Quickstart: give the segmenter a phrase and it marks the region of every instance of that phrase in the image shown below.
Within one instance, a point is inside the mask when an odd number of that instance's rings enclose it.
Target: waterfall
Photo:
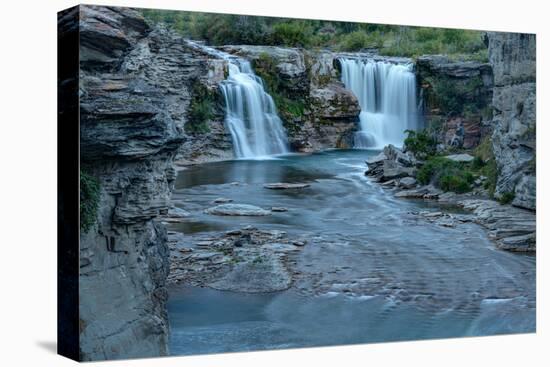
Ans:
[[[262,79],[254,73],[249,62],[241,59],[231,59],[229,65],[229,77],[221,84],[226,106],[226,125],[231,135],[235,154],[237,158],[252,158],[269,156],[288,152],[288,144],[286,134],[272,97],[265,91]]]
[[[228,61],[229,75],[220,85],[225,100],[226,110],[225,124],[232,138],[234,153],[237,158],[260,158],[280,154],[288,153],[288,140],[281,120],[278,115],[274,100],[265,90],[262,79],[255,74],[249,62],[235,56],[190,40],[186,40],[187,45],[192,48],[215,57],[224,59]]]
[[[396,64],[384,61],[346,59],[342,58],[340,62],[342,67],[342,80],[347,88],[351,90],[357,97],[361,108],[359,130],[355,135],[354,142],[355,148],[371,148],[378,149],[390,144],[401,147],[406,135],[404,130],[418,130],[418,115],[416,89],[416,79],[412,64]]]

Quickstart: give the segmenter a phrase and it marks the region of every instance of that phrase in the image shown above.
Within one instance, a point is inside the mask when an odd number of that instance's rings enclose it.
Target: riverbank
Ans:
[[[470,192],[459,194],[449,191],[445,192],[431,185],[421,185],[415,178],[419,169],[425,163],[416,159],[412,154],[406,153],[392,146],[388,146],[379,154],[366,161],[368,169],[365,174],[386,189],[391,191],[395,197],[406,199],[429,200],[444,204],[460,207],[468,211],[469,216],[462,215],[458,217],[442,212],[437,215],[428,212],[428,219],[433,220],[441,220],[449,226],[461,225],[460,223],[470,222],[477,223],[487,230],[488,235],[499,249],[517,252],[536,252],[536,213],[533,211],[498,202],[489,198],[488,191],[482,187],[486,178],[480,177],[473,182],[474,189]],[[451,155],[444,158],[454,162],[470,163],[475,158],[467,154]]]

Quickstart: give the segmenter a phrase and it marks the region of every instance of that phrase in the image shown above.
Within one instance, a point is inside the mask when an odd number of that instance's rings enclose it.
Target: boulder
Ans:
[[[398,178],[409,177],[407,176],[412,176],[412,177],[416,175],[416,169],[412,167],[405,167],[399,164],[394,161],[386,160],[383,164],[383,171],[379,181],[383,181],[382,182]]]
[[[417,181],[415,178],[411,177],[405,177],[401,179],[400,179],[398,183],[398,187],[405,189],[409,189],[413,188],[417,185]]]
[[[400,149],[391,144],[383,148],[383,153],[388,159],[396,162],[403,166],[410,167],[414,165],[414,158],[408,154],[405,153]]]
[[[314,116],[324,119],[334,120],[335,119],[342,120],[357,121],[361,109],[358,101],[354,94],[349,90],[340,82],[334,81],[321,88],[312,89],[310,92],[311,110]]]
[[[444,157],[446,158],[456,162],[464,163],[468,163],[473,161],[474,159],[474,157],[470,155],[465,153],[460,153],[462,154],[458,154],[448,155]]]

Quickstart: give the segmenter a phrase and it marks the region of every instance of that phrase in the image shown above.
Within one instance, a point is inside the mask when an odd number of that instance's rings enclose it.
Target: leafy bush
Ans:
[[[99,204],[100,184],[98,179],[81,170],[80,173],[80,228],[83,232],[87,232],[96,222],[97,212]]]
[[[271,43],[276,44],[293,47],[307,47],[311,42],[311,31],[305,22],[297,21],[280,23],[273,25]]]
[[[502,204],[507,204],[511,203],[514,199],[515,198],[515,194],[512,192],[504,192],[499,199],[499,202]]]
[[[341,42],[340,49],[343,51],[359,51],[367,47],[369,40],[365,32],[359,31],[355,31],[344,36]]]
[[[437,140],[426,130],[420,131],[406,130],[407,136],[404,142],[405,150],[409,151],[418,156],[428,157],[436,153]]]
[[[197,133],[204,133],[209,132],[208,121],[213,118],[213,112],[214,98],[204,85],[197,80],[195,80],[192,85],[192,96],[188,112],[188,120],[185,126],[186,132]]]
[[[432,157],[420,168],[417,174],[417,179],[420,183],[425,184],[431,183],[435,186],[440,188],[445,191],[452,191],[458,193],[463,193],[471,191],[475,177],[469,169],[468,164],[453,161],[444,157]]]
[[[254,69],[257,75],[261,77],[267,90],[272,97],[277,108],[284,120],[303,116],[305,109],[305,103],[303,99],[290,99],[281,92],[280,80],[277,74],[275,61],[266,53],[261,53],[258,58],[254,62]]]

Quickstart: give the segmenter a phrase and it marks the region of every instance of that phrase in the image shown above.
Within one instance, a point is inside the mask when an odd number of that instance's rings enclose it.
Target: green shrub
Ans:
[[[411,130],[406,130],[407,136],[404,142],[404,144],[406,151],[409,151],[418,156],[424,157],[433,156],[436,152],[437,142],[435,138],[426,130],[418,131],[418,132]]]
[[[188,111],[188,120],[185,125],[186,132],[193,133],[205,133],[209,132],[208,121],[213,118],[214,98],[204,85],[197,80],[192,83],[192,96]]]
[[[465,60],[476,59],[487,61],[487,48],[483,41],[483,32],[478,31],[374,24],[281,18],[223,14],[143,9],[142,13],[150,22],[166,24],[187,38],[203,40],[212,45],[233,44],[266,45],[274,45],[300,47],[317,47],[337,49],[344,51],[356,51],[371,47],[379,48],[382,55],[415,57],[426,54],[444,54]]]
[[[99,206],[100,184],[98,179],[81,170],[80,173],[80,228],[83,232],[87,232],[96,222],[98,206]]]
[[[504,192],[499,199],[499,202],[504,205],[504,204],[508,204],[512,202],[514,200],[515,196],[516,195],[512,192]]]
[[[369,40],[365,32],[360,31],[356,31],[348,34],[344,36],[341,42],[340,49],[343,51],[360,51],[368,46]]]
[[[311,30],[304,21],[291,21],[273,25],[271,43],[281,45],[293,47],[307,47],[311,42]]]
[[[453,161],[444,157],[432,157],[420,168],[417,174],[417,179],[420,183],[425,184],[431,183],[435,186],[440,188],[445,191],[452,191],[458,193],[463,193],[471,191],[475,177],[468,164]]]
[[[280,115],[285,119],[290,119],[303,116],[306,107],[305,104],[304,99],[291,99],[286,96],[283,91],[281,85],[273,58],[266,53],[261,53],[258,58],[254,62],[254,69],[256,74],[262,78],[267,91],[272,97]]]

